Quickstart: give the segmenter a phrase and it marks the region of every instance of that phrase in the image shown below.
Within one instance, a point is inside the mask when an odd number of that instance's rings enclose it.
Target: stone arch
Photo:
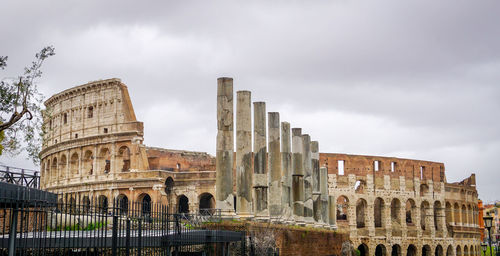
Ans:
[[[471,204],[467,205],[467,214],[468,218],[467,222],[469,225],[473,224],[473,214],[471,205],[469,205]]]
[[[363,243],[362,243],[357,247],[359,248],[357,248],[360,253],[359,256],[368,256],[369,254],[369,249],[367,245]]]
[[[374,221],[375,227],[382,227],[384,226],[383,219],[384,210],[385,206],[383,198],[377,197],[374,202]]]
[[[131,164],[130,150],[127,146],[123,146],[119,148],[118,153],[117,159],[116,163],[117,163],[119,167],[121,172],[126,172],[130,170]]]
[[[434,226],[436,231],[441,231],[443,230],[442,223],[442,219],[444,216],[443,209],[440,201],[435,201],[434,203],[433,212],[434,222]]]
[[[50,170],[51,176],[52,178],[57,179],[58,175],[58,161],[57,157],[54,157],[52,161],[51,172]]]
[[[454,256],[454,253],[453,255],[454,251],[452,245],[449,245],[447,249],[446,256]]]
[[[456,250],[456,256],[462,256],[462,253],[460,245],[457,245]]]
[[[180,213],[189,213],[189,201],[188,197],[184,195],[179,195],[177,199],[177,212]]]
[[[469,256],[469,252],[468,247],[466,244],[463,249],[463,255],[465,256]]]
[[[463,226],[464,224],[464,227],[467,223],[467,212],[465,204],[463,204],[461,208],[461,222]],[[465,255],[465,250],[464,253]]]
[[[103,214],[107,214],[108,210],[108,198],[104,195],[100,195],[98,198],[98,205],[99,210],[98,212]]]
[[[106,174],[110,172],[111,168],[111,164],[110,153],[109,149],[105,147],[104,147],[102,148],[101,149],[99,155],[100,164],[98,165],[102,165],[101,169],[102,173]]]
[[[442,246],[439,244],[438,244],[435,249],[435,256],[444,256],[444,254]]]
[[[165,191],[168,195],[169,194],[173,191],[174,185],[174,181],[172,177],[167,177],[167,179],[165,181]]]
[[[60,158],[60,163],[59,161],[60,168],[59,166],[60,174],[59,173],[58,178],[64,179],[66,178],[67,168],[67,158],[65,154],[62,154]]]
[[[151,213],[151,209],[152,201],[150,195],[146,193],[143,193],[138,196],[138,202],[140,203],[141,207],[141,211],[143,215],[150,215]]]
[[[417,248],[414,246],[416,245],[410,244],[407,249],[407,254],[405,255],[410,256],[417,256]]]
[[[430,206],[428,202],[426,201],[422,201],[421,206],[421,210],[420,208],[421,213],[420,222],[422,231],[423,230],[430,230],[429,228],[429,224],[427,220],[427,217]]]
[[[366,186],[366,181],[361,179],[356,181],[354,187],[355,193],[362,194],[366,193],[365,192]]]
[[[410,199],[407,200],[405,208],[405,216],[407,225],[409,224],[414,225],[416,220],[416,204],[414,200],[410,198]]]
[[[457,202],[456,204],[455,202],[454,207],[454,217],[455,225],[457,225],[462,222],[461,221],[460,207]]]
[[[474,255],[475,256],[475,252],[474,247],[475,246],[471,245],[469,247],[469,253],[470,255]]]
[[[69,212],[74,214],[77,213],[77,209],[76,200],[72,195],[69,200]]]
[[[431,248],[430,246],[426,244],[426,246],[425,244],[422,248],[422,256],[431,256]]]
[[[399,256],[403,255],[401,253],[401,246],[399,244],[395,244],[392,246],[391,255],[392,256]]]
[[[215,210],[216,205],[215,204],[215,199],[211,193],[209,193],[205,192],[207,193],[202,193],[199,197],[199,206],[200,214],[204,215],[213,214]]]
[[[123,194],[121,194],[117,196],[117,198],[116,202],[118,206],[119,213],[122,215],[126,215],[128,213],[129,205],[129,201],[127,196]]]
[[[366,219],[367,203],[365,199],[361,198],[357,200],[356,207],[356,224],[357,228],[362,228],[366,227]]]
[[[70,160],[70,171],[71,175],[78,175],[79,157],[77,153],[76,152],[72,154]]]
[[[89,150],[88,150],[86,151],[85,151],[83,159],[83,169],[82,173],[87,173],[90,175],[94,174],[93,173],[93,152]]]
[[[341,221],[346,220],[347,222],[348,218],[349,200],[346,196],[342,195],[337,198],[337,210],[336,219]]]
[[[450,202],[446,202],[445,205],[445,211],[446,221],[446,225],[448,229],[448,231],[450,231],[449,226],[453,221],[453,211],[452,206]]]
[[[400,226],[401,225],[400,216],[401,204],[399,199],[395,198],[391,201],[391,222],[394,227]]]
[[[375,256],[385,256],[387,255],[386,248],[383,244],[378,244],[375,249]]]
[[[82,200],[82,207],[83,213],[88,213],[90,212],[91,204],[90,200],[88,196],[84,196]]]
[[[421,196],[425,196],[427,192],[428,193],[429,191],[429,186],[426,184],[421,184],[420,187],[420,194]]]

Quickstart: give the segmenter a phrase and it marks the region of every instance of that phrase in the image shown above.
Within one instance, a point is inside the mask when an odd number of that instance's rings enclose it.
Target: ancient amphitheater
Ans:
[[[474,174],[460,182],[447,183],[443,163],[387,157],[320,153],[318,141],[314,141],[299,128],[292,128],[288,122],[280,122],[278,112],[266,113],[264,102],[254,102],[253,130],[251,111],[251,93],[247,91],[236,92],[236,113],[233,112],[233,87],[231,78],[219,78],[217,87],[218,127],[216,158],[206,153],[148,147],[143,144],[143,123],[137,121],[127,88],[119,79],[102,80],[67,89],[49,98],[44,104],[50,111],[44,122],[48,129],[41,155],[42,188],[58,193],[67,200],[97,201],[101,205],[106,205],[112,200],[126,201],[158,202],[169,205],[178,212],[196,212],[205,209],[219,208],[229,217],[332,229],[349,233],[350,239],[363,255],[479,255],[480,231],[478,223],[478,201]]]

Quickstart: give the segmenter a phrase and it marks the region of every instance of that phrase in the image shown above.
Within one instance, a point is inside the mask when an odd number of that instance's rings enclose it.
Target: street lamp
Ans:
[[[487,243],[483,242],[482,241],[481,246],[483,252],[483,256],[486,256],[487,245],[488,247]]]
[[[493,253],[491,243],[491,230],[493,217],[488,214],[487,216],[483,216],[484,224],[485,222],[485,227],[488,231],[489,238],[488,240],[490,248],[490,255],[493,256]]]

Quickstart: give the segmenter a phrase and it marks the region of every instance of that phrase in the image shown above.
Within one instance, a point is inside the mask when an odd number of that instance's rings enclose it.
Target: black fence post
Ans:
[[[142,217],[138,219],[138,242],[137,255],[141,255],[142,239]]]
[[[113,218],[112,235],[112,256],[116,256],[117,254],[117,249],[118,231],[117,233],[118,227],[118,218],[117,214],[113,214]]]
[[[15,256],[16,254],[16,239],[17,233],[16,235],[17,229],[18,212],[18,207],[17,205],[12,208],[11,217],[11,222],[9,236],[9,244],[8,255],[11,256]]]
[[[125,245],[126,249],[125,252],[126,256],[129,256],[130,254],[130,222],[131,224],[130,218],[127,218],[126,223],[126,236]]]

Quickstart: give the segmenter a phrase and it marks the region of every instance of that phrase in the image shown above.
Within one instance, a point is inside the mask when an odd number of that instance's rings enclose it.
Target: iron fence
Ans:
[[[10,183],[26,187],[35,188],[39,189],[40,183],[40,176],[38,171],[20,168],[2,165],[0,165],[0,181],[3,182]]]

